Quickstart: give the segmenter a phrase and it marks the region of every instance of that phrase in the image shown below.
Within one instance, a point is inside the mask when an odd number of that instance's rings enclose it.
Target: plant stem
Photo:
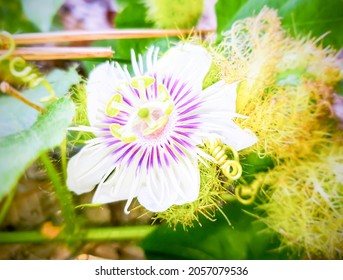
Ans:
[[[61,144],[60,145],[61,161],[61,165],[63,177],[63,180],[66,181],[67,177],[67,139],[65,136]]]
[[[10,192],[7,196],[3,205],[0,211],[0,225],[2,224],[10,207],[14,197],[16,193],[17,187],[13,187]]]
[[[109,227],[95,228],[84,229],[79,235],[73,237],[79,241],[118,241],[138,239],[142,239],[152,232],[157,226],[144,225],[142,226]],[[59,242],[70,242],[70,237],[64,235],[60,235],[53,239],[49,239],[37,231],[21,231],[17,232],[0,232],[0,244],[7,244],[30,243]]]
[[[6,82],[1,82],[0,86],[0,90],[4,93],[5,93],[18,99],[29,106],[36,110],[40,112],[45,112],[46,110],[38,105],[32,102],[26,98],[17,90],[8,83]]]
[[[4,43],[4,41],[1,37],[6,38],[8,42],[7,43],[8,47],[7,51],[4,51],[0,56],[0,61],[5,59],[12,54],[15,49],[16,45],[16,44],[12,35],[9,33],[5,31],[1,31],[0,34],[0,46],[3,47]]]
[[[34,33],[14,34],[13,37],[16,44],[35,44],[50,43],[67,42],[84,41],[107,40],[119,39],[140,38],[157,38],[171,36],[177,36],[191,34],[207,34],[215,32],[215,30],[198,30],[162,29],[115,29],[113,30],[107,30],[85,31],[59,31],[44,33]]]
[[[95,58],[113,58],[113,52],[111,47],[64,47],[17,47],[12,53],[10,57],[19,56],[27,60],[59,60],[72,59]],[[0,50],[0,55],[2,55],[8,51]]]
[[[58,172],[51,161],[47,153],[43,153],[40,158],[46,169],[49,177],[54,186],[56,194],[60,204],[61,209],[65,224],[65,228],[66,232],[70,234],[74,234],[77,229],[76,217],[75,208],[71,194],[63,182],[62,182]]]
[[[144,225],[146,226],[130,226],[111,228],[95,228],[86,230],[83,236],[84,240],[92,241],[109,240],[121,240],[138,239],[142,239],[154,230],[157,226]]]

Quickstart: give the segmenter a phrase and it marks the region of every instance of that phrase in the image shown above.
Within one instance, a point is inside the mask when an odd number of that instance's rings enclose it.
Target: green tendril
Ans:
[[[11,56],[14,51],[16,46],[13,36],[9,33],[5,31],[1,31],[0,34],[0,47],[3,46],[8,47],[6,52],[4,54],[0,55],[0,61],[7,59],[10,55]],[[6,41],[2,39],[2,37],[6,39]]]

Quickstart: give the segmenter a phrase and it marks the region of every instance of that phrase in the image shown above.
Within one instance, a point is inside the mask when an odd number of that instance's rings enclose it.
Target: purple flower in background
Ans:
[[[123,200],[127,200],[125,211],[136,196],[140,204],[150,211],[161,212],[175,204],[180,205],[196,200],[199,194],[200,180],[198,160],[212,158],[197,146],[207,139],[220,138],[223,142],[239,150],[254,144],[257,140],[255,135],[238,127],[231,119],[238,116],[235,112],[236,94],[236,84],[229,85],[221,81],[202,91],[202,82],[211,64],[211,58],[204,47],[190,44],[181,44],[171,49],[158,60],[158,49],[150,48],[147,53],[145,62],[139,54],[137,62],[134,52],[132,54],[133,77],[117,63],[104,63],[95,68],[90,75],[87,89],[88,97],[88,116],[91,127],[84,130],[93,132],[96,136],[76,155],[69,161],[67,185],[73,191],[78,194],[91,191],[98,183],[97,189],[93,198],[93,203],[105,203]]]

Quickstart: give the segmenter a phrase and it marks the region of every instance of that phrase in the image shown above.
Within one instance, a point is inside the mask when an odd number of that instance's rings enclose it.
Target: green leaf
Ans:
[[[142,2],[138,0],[130,0],[126,5],[122,11],[116,16],[115,21],[115,26],[118,28],[143,28],[152,27],[152,23],[150,23],[145,21],[146,15],[146,8]]]
[[[36,32],[37,29],[25,16],[23,12],[21,4],[21,0],[10,0],[12,1],[4,0],[0,0],[0,30],[5,30],[11,33]]]
[[[274,167],[274,163],[271,157],[265,156],[261,158],[255,153],[251,153],[241,158],[240,162],[242,166],[243,170],[243,174],[242,175],[245,181],[249,183],[251,183],[254,179],[256,174],[260,172],[265,172]]]
[[[130,72],[131,56],[130,50],[133,49],[137,55],[140,54],[144,55],[149,47],[153,45],[160,48],[160,53],[164,52],[177,40],[179,39],[170,37],[171,38],[158,38],[136,39],[125,39],[96,41],[91,46],[104,47],[111,47],[114,51],[114,60],[123,65],[127,65]],[[145,21],[146,13],[146,8],[140,0],[131,0],[125,1],[121,0],[118,4],[122,5],[122,9],[116,17],[115,24],[117,28],[151,28],[153,24]],[[102,60],[83,60],[83,67],[88,74],[98,64],[105,61],[104,59]]]
[[[144,55],[150,46],[159,47],[160,55],[161,55],[175,43],[179,40],[175,38],[152,38],[150,39],[122,39],[111,41],[98,41],[91,45],[96,46],[100,46],[104,47],[109,46],[114,50],[114,61],[116,61],[122,65],[127,65],[130,72],[131,70],[131,55],[130,50],[133,49],[137,55],[139,54]],[[93,70],[95,66],[107,60],[83,60],[83,67],[88,75],[92,69]]]
[[[17,182],[29,164],[33,162],[41,153],[58,145],[59,145],[65,136],[67,128],[71,123],[75,110],[73,102],[68,97],[64,97],[47,106],[47,112],[41,114],[31,128],[19,133],[0,138],[0,176],[1,180],[0,189],[0,199],[8,193]]]
[[[343,2],[340,0],[332,0],[324,2],[321,0],[262,0],[258,1],[252,0],[218,0],[216,7],[218,30],[219,36],[224,30],[228,30],[236,20],[257,15],[264,6],[271,8],[277,9],[280,17],[282,17],[282,25],[294,35],[306,35],[311,34],[312,36],[319,37],[325,33],[330,32],[323,40],[324,44],[333,46],[339,49],[343,43],[343,38],[340,33],[343,27]],[[218,37],[220,41],[221,36]]]
[[[342,80],[336,85],[336,89],[335,90],[338,95],[343,96],[343,80]]]
[[[192,228],[187,231],[183,230],[182,226],[178,226],[175,230],[166,225],[162,225],[145,239],[141,243],[146,255],[150,259],[288,259],[288,252],[279,250],[280,242],[275,233],[266,228],[266,226],[245,212],[247,210],[252,212],[252,208],[243,208],[239,203],[235,201],[224,207],[224,211],[232,224],[231,227],[221,214],[217,212],[217,221],[213,222],[202,218],[200,220],[201,226],[197,224]]]
[[[128,65],[130,71],[131,57],[130,50],[133,49],[136,54],[145,54],[148,48],[153,45],[159,48],[161,53],[167,50],[178,39],[174,37],[169,38],[123,39],[114,40],[98,41],[92,44],[94,46],[111,47],[114,51],[114,60],[122,64]],[[115,22],[115,26],[118,28],[148,28],[152,27],[152,23],[145,20],[146,16],[146,8],[141,0],[129,0],[127,1],[118,1],[122,5],[122,9],[116,17]],[[95,62],[94,60],[83,60],[83,66],[88,74],[100,61]]]
[[[111,45],[115,52],[115,60],[124,61],[122,62],[130,63],[131,60],[130,51],[132,49],[138,54],[144,54],[147,50],[150,45],[158,46],[162,52],[168,48],[169,48],[171,42],[174,41],[174,38],[150,38],[146,39],[127,39],[117,40],[113,41]],[[116,18],[116,28],[148,28],[152,27],[152,23],[145,20],[146,16],[146,8],[143,3],[139,0],[128,0],[126,5],[124,9],[120,12]]]
[[[65,0],[21,0],[24,12],[26,16],[34,25],[38,27],[40,31],[45,32],[50,30],[53,19],[57,12],[63,4]]]
[[[29,128],[34,123],[38,116],[38,112],[15,98],[8,95],[0,97],[0,138]],[[57,96],[60,97],[67,93],[71,85],[76,84],[80,81],[80,77],[74,68],[71,68],[67,71],[56,69],[49,73],[47,80],[55,91]],[[23,91],[23,95],[32,102],[39,104],[40,99],[49,95],[47,89],[41,84],[35,88]],[[39,106],[46,107],[47,103],[43,103]]]
[[[238,19],[243,18],[250,16],[252,15],[250,14],[246,14],[239,17],[241,18],[236,18],[239,13],[240,8],[247,2],[249,1],[245,0],[238,0],[234,1],[226,0],[217,0],[215,7],[217,19],[217,31],[219,36],[221,36],[221,32],[226,30],[230,28],[233,22]],[[255,1],[256,5],[259,5],[259,2]]]

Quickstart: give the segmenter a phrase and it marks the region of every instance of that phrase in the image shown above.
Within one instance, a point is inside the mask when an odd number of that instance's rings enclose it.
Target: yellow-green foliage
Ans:
[[[85,83],[78,83],[72,90],[72,98],[76,106],[76,112],[73,121],[73,125],[76,126],[89,126],[89,123],[87,113],[87,100],[86,87]],[[74,131],[70,134],[72,135],[72,139],[69,140],[73,144],[82,144],[86,141],[94,137],[93,133],[88,132],[78,131]]]
[[[308,258],[343,258],[343,134],[339,127],[332,110],[335,88],[338,82],[342,80],[341,60],[333,49],[320,47],[319,41],[308,38],[292,38],[282,29],[280,19],[274,10],[264,8],[257,16],[235,22],[230,30],[224,34],[224,39],[216,49],[213,62],[220,71],[220,78],[228,82],[240,81],[237,91],[237,112],[249,118],[237,118],[236,122],[243,128],[247,128],[253,131],[259,139],[258,143],[243,151],[243,153],[255,152],[261,157],[267,155],[274,161],[275,167],[266,173],[254,174],[256,180],[250,185],[242,185],[248,190],[258,189],[262,185],[266,199],[258,206],[266,211],[266,216],[262,218],[265,223],[280,234],[284,243],[306,253]]]
[[[281,22],[277,15],[276,11],[268,9],[263,9],[256,17],[248,18],[236,21],[233,25],[231,29],[224,33],[223,40],[216,49],[218,56],[214,58],[214,62],[221,68],[221,78],[229,83],[240,80],[245,79],[247,83],[248,91],[249,95],[245,96],[244,100],[238,100],[238,107],[244,107],[244,103],[249,102],[249,96],[253,95],[256,90],[262,89],[268,85],[272,85],[276,74],[274,70],[277,63],[281,56],[280,52],[283,47],[285,39],[285,33],[281,26]]]
[[[73,121],[75,125],[89,125],[87,114],[87,99],[86,86],[84,82],[77,84],[72,90],[72,98],[77,107],[76,109],[76,113]]]
[[[265,174],[259,174],[265,178],[266,185],[264,189],[268,199],[266,203],[259,206],[266,211],[267,217],[262,219],[268,226],[281,234],[283,242],[297,250],[300,248],[304,249],[308,258],[343,259],[343,149],[342,142],[337,142],[322,148],[306,160],[300,160],[294,159],[276,167],[275,169]]]
[[[277,72],[281,73],[295,70],[300,71],[304,78],[330,86],[334,85],[342,79],[342,61],[338,57],[339,53],[329,47],[324,48],[320,46],[316,46],[320,43],[316,40],[309,38],[302,38],[296,39],[288,37],[283,49],[282,57],[277,66]]]
[[[9,61],[7,60],[5,60],[0,62],[0,79],[1,81],[5,81],[12,85],[13,86],[17,87],[22,84],[21,78],[13,76],[10,71],[9,68]]]
[[[334,92],[333,87],[342,77],[337,56],[333,50],[316,46],[316,41],[307,39],[299,40],[291,38],[282,29],[280,19],[274,10],[265,8],[255,17],[235,22],[231,29],[224,34],[224,39],[217,49],[218,55],[214,57],[214,62],[221,70],[221,78],[228,82],[241,81],[237,93],[237,112],[249,118],[238,118],[237,122],[241,127],[250,129],[258,136],[259,142],[246,152],[255,151],[262,156],[267,155],[272,157],[277,161],[284,158],[293,158],[304,157],[312,151],[313,146],[326,141],[331,132],[334,125],[331,107]]]
[[[147,8],[147,20],[153,21],[157,28],[178,28],[182,29],[186,28],[190,28],[196,25],[202,13],[203,9],[203,0],[172,0],[174,1],[166,0],[145,0],[143,1]]]
[[[203,87],[204,89],[210,86],[220,80],[220,70],[218,66],[214,63],[212,63],[210,68],[208,72],[203,81]]]
[[[249,149],[262,155],[272,156],[276,161],[287,158],[298,158],[305,157],[311,154],[314,146],[327,141],[333,128],[335,122],[331,115],[330,104],[332,96],[332,90],[324,84],[310,81],[303,81],[297,87],[289,86],[286,87],[274,86],[259,92],[252,97],[250,101],[239,113],[250,117],[245,119],[241,118],[236,120],[242,127],[251,129],[259,139],[258,143]],[[247,90],[243,81],[238,91],[238,95],[243,91]]]

